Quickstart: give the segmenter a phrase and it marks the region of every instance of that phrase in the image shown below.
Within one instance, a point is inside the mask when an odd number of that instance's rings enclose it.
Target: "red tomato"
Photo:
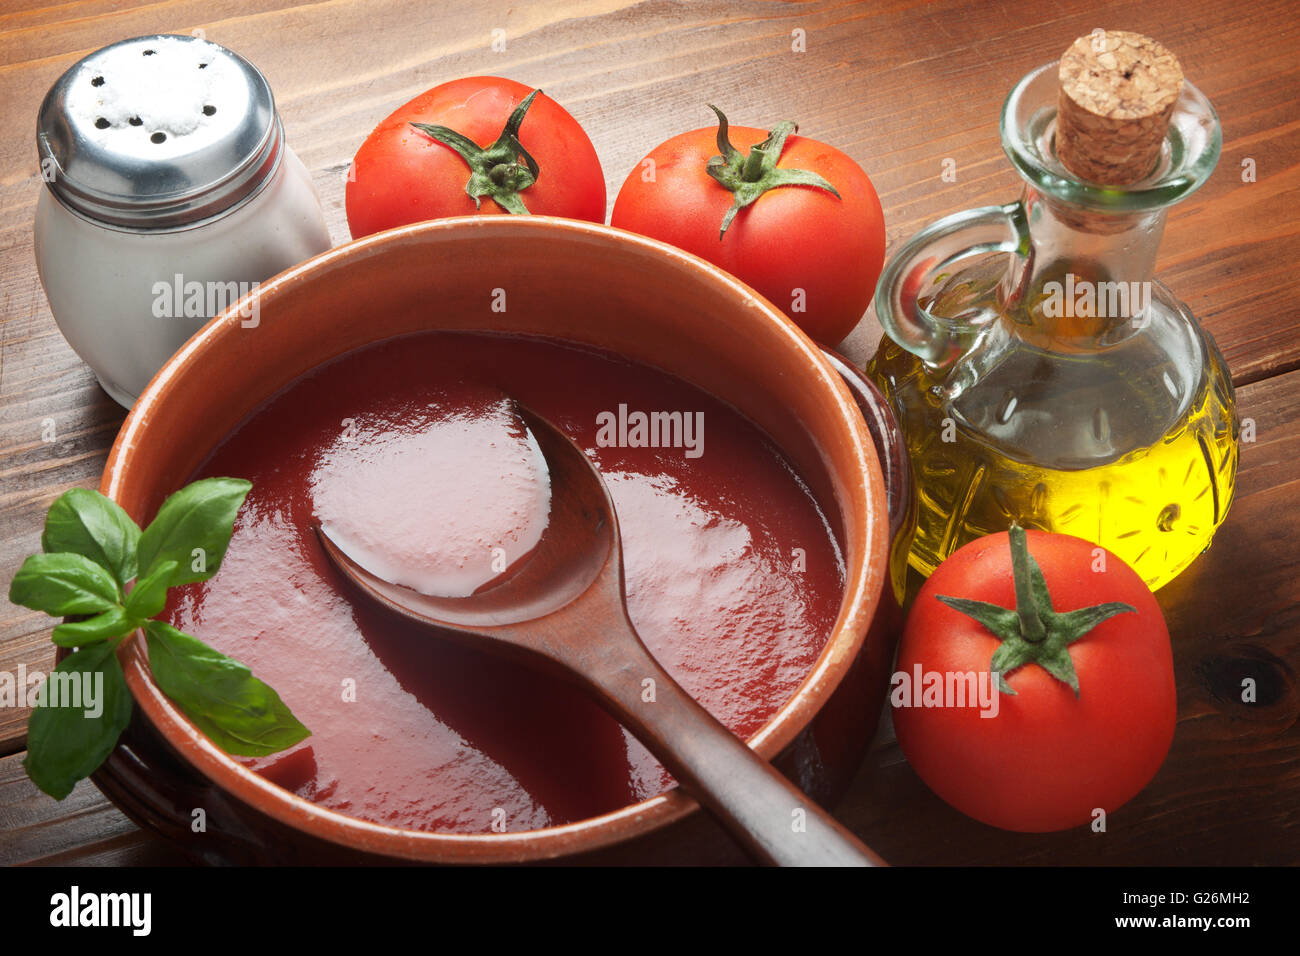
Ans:
[[[1154,776],[1171,746],[1176,719],[1176,695],[1169,633],[1156,600],[1138,575],[1120,559],[1089,542],[1065,535],[1028,531],[1028,550],[1040,567],[1056,613],[1106,602],[1122,602],[1135,610],[1118,612],[1092,627],[1065,648],[1077,676],[1078,694],[1037,662],[1006,670],[1006,680],[1016,694],[999,694],[996,716],[982,717],[978,706],[915,706],[915,674],[988,673],[994,653],[1003,644],[989,628],[938,599],[938,595],[968,599],[1014,609],[1017,605],[1008,532],[990,535],[967,544],[942,563],[919,592],[906,625],[891,694],[894,724],[903,752],[920,777],[946,802],[977,820],[1009,830],[1044,833],[1092,822],[1096,807],[1110,813],[1136,795]],[[899,706],[904,673],[914,706]]]
[[[709,158],[720,155],[716,128],[702,128],[671,138],[652,151],[629,175],[617,196],[610,224],[664,241],[716,264],[752,287],[783,311],[811,337],[832,346],[852,331],[869,306],[884,259],[885,238],[881,205],[869,178],[849,156],[819,141],[790,134],[774,165],[779,170],[806,170],[819,174],[840,196],[808,184],[770,188],[737,214],[720,239],[719,230],[736,196],[707,173]],[[742,157],[770,134],[757,128],[730,126],[728,134]]]
[[[478,205],[465,190],[472,171],[466,160],[451,147],[410,125],[416,123],[447,127],[483,149],[498,141],[512,113],[533,90],[523,84],[498,77],[470,77],[439,85],[400,107],[371,132],[354,158],[346,189],[346,212],[352,236],[357,238],[388,228],[441,217],[507,212],[496,200],[484,195]],[[575,119],[553,100],[538,92],[519,126],[517,143],[535,159],[538,170],[535,180],[516,192],[528,213],[603,222],[606,198],[604,176],[592,143]],[[509,160],[521,174],[527,170],[524,160],[509,148]]]

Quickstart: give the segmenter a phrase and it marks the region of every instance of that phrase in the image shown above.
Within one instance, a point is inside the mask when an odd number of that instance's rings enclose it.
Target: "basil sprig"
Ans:
[[[49,510],[41,543],[45,553],[28,557],[10,584],[9,601],[54,616],[80,616],[53,628],[54,644],[77,649],[58,664],[44,684],[29,722],[25,768],[30,779],[44,792],[60,800],[104,762],[131,718],[132,699],[115,652],[122,641],[142,627],[145,631],[151,670],[159,687],[211,740],[230,754],[265,757],[294,745],[310,735],[272,688],[252,675],[249,668],[155,617],[165,608],[168,588],[208,579],[218,571],[232,535],[235,518],[252,484],[242,479],[208,478],[192,483],[169,497],[143,532],[118,504],[96,491],[74,488],[60,497]]]

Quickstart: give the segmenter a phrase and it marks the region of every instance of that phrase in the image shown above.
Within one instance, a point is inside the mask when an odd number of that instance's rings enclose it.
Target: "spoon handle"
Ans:
[[[711,812],[758,861],[781,866],[878,866],[885,862],[702,707],[657,663],[638,638],[633,642],[619,642],[619,656],[597,672],[583,674],[596,696],[661,761],[687,791]]]

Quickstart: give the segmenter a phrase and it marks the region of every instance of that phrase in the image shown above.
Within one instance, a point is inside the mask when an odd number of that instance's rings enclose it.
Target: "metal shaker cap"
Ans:
[[[177,228],[213,216],[249,197],[274,171],[281,157],[283,136],[271,89],[264,76],[250,62],[217,44],[191,36],[157,35],[124,40],[96,51],[69,68],[47,93],[38,116],[37,141],[44,177],[53,194],[75,212],[107,224],[140,229]]]

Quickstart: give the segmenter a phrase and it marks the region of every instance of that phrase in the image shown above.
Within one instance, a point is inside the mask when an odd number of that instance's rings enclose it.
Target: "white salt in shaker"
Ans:
[[[263,280],[330,247],[328,232],[307,170],[287,146],[268,82],[247,60],[216,44],[189,36],[150,36],[126,40],[98,50],[71,67],[49,91],[39,112],[37,138],[45,187],[38,201],[34,239],[38,271],[60,331],[114,399],[128,408],[160,367],[203,324]],[[245,306],[241,324],[254,327],[259,317]]]

